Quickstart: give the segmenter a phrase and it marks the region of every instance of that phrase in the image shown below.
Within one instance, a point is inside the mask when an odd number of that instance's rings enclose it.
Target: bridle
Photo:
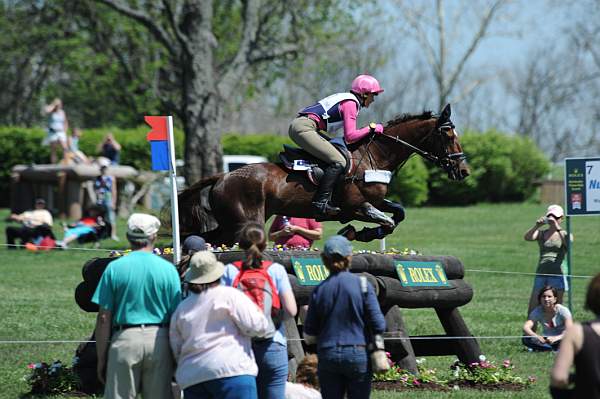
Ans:
[[[467,158],[466,157],[463,152],[458,152],[450,153],[448,150],[447,139],[448,135],[447,132],[455,128],[455,126],[450,120],[434,128],[426,135],[421,139],[419,143],[423,142],[433,134],[437,134],[442,144],[444,154],[440,156],[433,154],[407,142],[399,137],[383,133],[379,135],[388,138],[409,148],[414,152],[418,154],[425,159],[437,165],[449,173],[455,173],[453,163],[459,163]]]

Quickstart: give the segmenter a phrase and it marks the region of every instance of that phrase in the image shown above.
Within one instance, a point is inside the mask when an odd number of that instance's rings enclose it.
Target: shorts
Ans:
[[[539,276],[535,276],[533,289],[537,292],[547,285],[563,291],[568,290],[567,285],[566,276],[562,275],[545,275]]]
[[[59,131],[52,131],[54,132],[49,132],[47,136],[43,141],[43,145],[48,145],[55,142],[66,143],[67,140],[65,132]]]

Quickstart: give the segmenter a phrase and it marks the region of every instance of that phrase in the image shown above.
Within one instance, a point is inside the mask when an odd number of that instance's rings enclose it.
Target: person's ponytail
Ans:
[[[243,269],[261,268],[261,262],[262,264],[263,254],[262,254],[266,247],[266,235],[262,224],[255,222],[249,222],[243,225],[239,233],[239,247],[244,250],[246,254],[246,257],[242,265]]]

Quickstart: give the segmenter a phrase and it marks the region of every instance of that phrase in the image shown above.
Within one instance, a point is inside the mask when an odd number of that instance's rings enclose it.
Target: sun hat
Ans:
[[[154,216],[148,214],[138,213],[133,213],[129,218],[127,223],[128,227],[127,235],[133,238],[138,238],[142,239],[147,238],[157,233],[160,227],[160,221]]]
[[[184,240],[182,247],[182,252],[185,254],[192,252],[192,253],[200,251],[204,251],[207,249],[206,242],[202,237],[195,235],[191,235]]]
[[[199,251],[193,255],[190,261],[189,267],[185,275],[185,281],[194,284],[204,284],[213,282],[219,279],[224,273],[224,264],[218,261],[213,253],[209,251]]]
[[[550,205],[547,209],[546,216],[553,216],[556,218],[560,218],[565,215],[564,214],[563,208],[559,205],[553,204],[554,205]]]
[[[323,254],[327,256],[331,256],[337,254],[346,257],[352,255],[352,246],[350,242],[346,237],[339,235],[334,235],[328,239],[325,243],[323,250]]]

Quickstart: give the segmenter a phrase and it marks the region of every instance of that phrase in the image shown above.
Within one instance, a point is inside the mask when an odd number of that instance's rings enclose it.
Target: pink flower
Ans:
[[[505,368],[509,368],[511,365],[511,363],[509,359],[507,359],[503,361],[503,365]]]
[[[30,363],[26,366],[30,369],[34,369],[35,368],[35,364],[31,363]]]
[[[415,386],[419,386],[422,384],[416,379],[414,380],[413,381],[413,385]]]

